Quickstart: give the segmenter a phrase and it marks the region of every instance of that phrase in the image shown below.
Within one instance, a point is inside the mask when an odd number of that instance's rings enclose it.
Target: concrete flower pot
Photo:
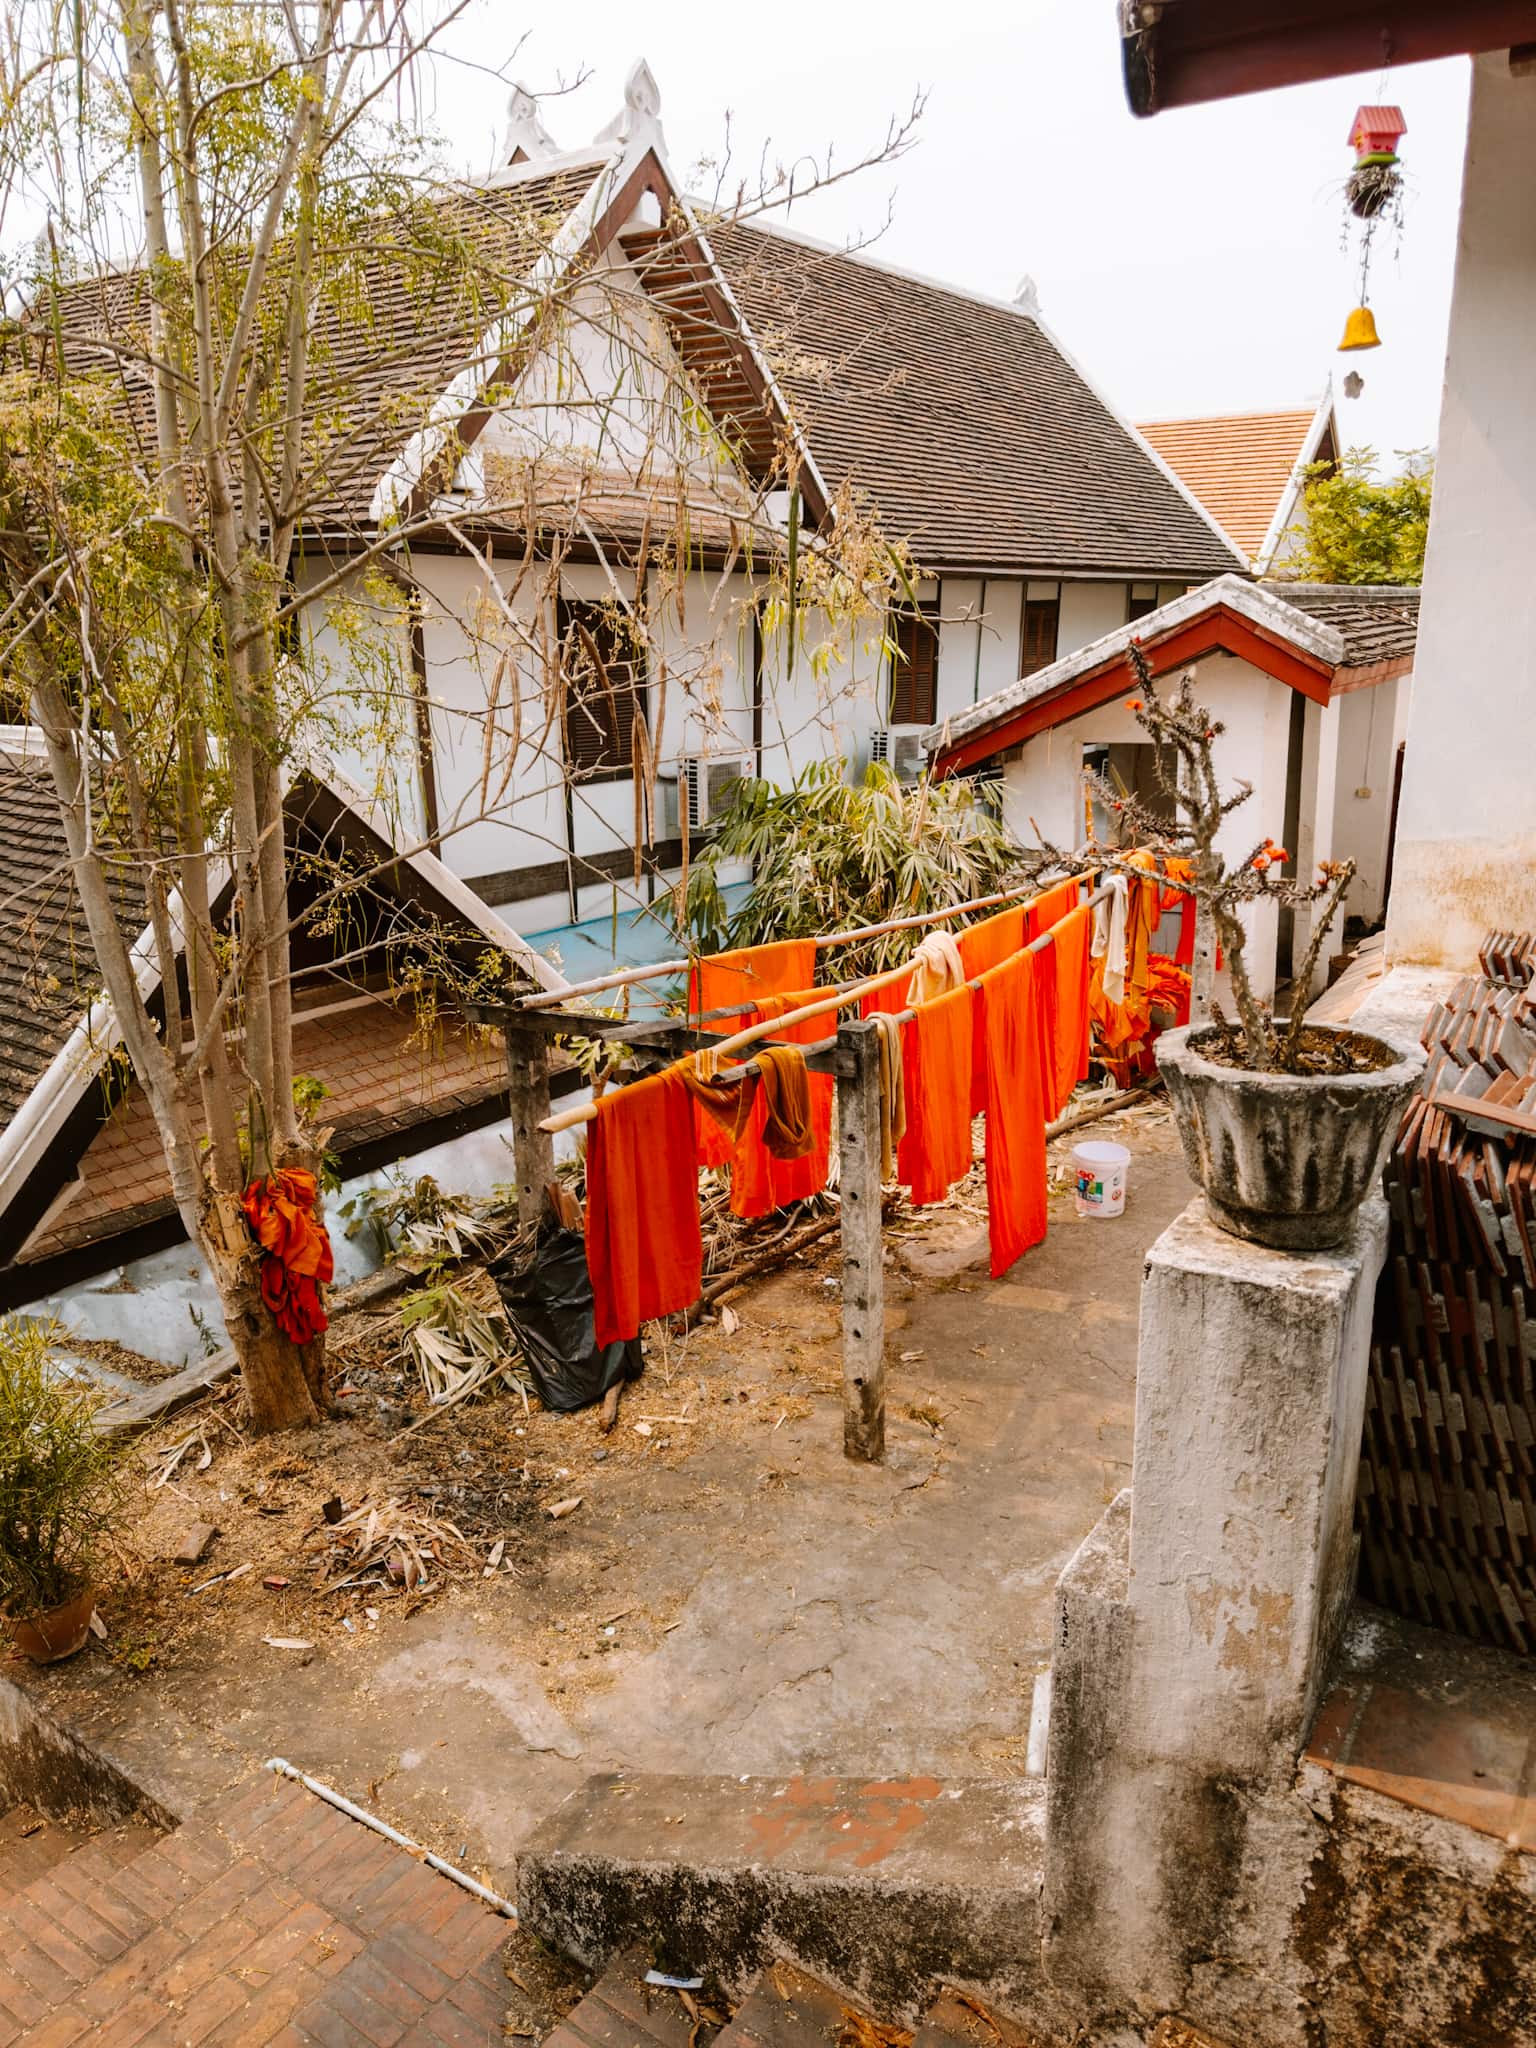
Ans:
[[[1374,1186],[1403,1109],[1423,1069],[1423,1055],[1375,1041],[1394,1057],[1376,1071],[1342,1076],[1301,1076],[1247,1071],[1203,1057],[1198,1047],[1209,1026],[1188,1026],[1164,1033],[1157,1041],[1157,1061],[1167,1086],[1187,1165],[1204,1192],[1213,1221],[1234,1235],[1279,1249],[1309,1252],[1331,1248],[1345,1238],[1357,1211]]]

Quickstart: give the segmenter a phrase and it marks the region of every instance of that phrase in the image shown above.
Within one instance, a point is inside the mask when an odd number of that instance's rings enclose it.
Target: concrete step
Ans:
[[[593,1778],[536,1832],[518,1860],[518,1903],[524,1925],[595,1972],[626,1948],[639,1947],[741,1998],[768,1964],[782,1958],[888,2019],[916,2020],[948,1981],[962,1982],[990,2005],[1031,2009],[1039,1988],[1039,1895],[1044,1829],[1043,1788],[1036,1782],[704,1777],[640,1775]]]
[[[705,1994],[686,2002],[676,1990],[645,1984],[644,1977],[651,1966],[644,1951],[632,1948],[616,1958],[566,2019],[544,2038],[543,2048],[703,2048],[720,2030],[706,2018],[700,2004]]]
[[[852,2012],[847,1999],[823,1981],[783,1960],[771,1964],[744,1998],[726,2031],[719,2038],[718,2048],[828,2048],[837,2042]]]

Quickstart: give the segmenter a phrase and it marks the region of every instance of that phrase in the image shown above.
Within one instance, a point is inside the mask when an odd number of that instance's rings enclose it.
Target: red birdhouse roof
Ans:
[[[1348,141],[1353,148],[1368,146],[1372,148],[1391,147],[1407,132],[1407,124],[1401,108],[1394,105],[1364,105],[1357,109]]]

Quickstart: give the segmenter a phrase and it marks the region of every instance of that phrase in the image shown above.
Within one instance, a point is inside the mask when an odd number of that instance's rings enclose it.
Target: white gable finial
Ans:
[[[1038,315],[1040,309],[1037,283],[1033,276],[1027,273],[1020,278],[1013,297],[1013,304],[1020,312],[1032,316]]]
[[[558,146],[541,119],[537,98],[519,83],[514,83],[508,99],[506,131],[501,152],[501,162],[504,168],[523,161],[553,156],[558,153]]]
[[[633,66],[625,82],[623,110],[598,133],[597,141],[633,143],[639,140],[660,141],[660,91],[655,77],[646,61],[640,58]]]

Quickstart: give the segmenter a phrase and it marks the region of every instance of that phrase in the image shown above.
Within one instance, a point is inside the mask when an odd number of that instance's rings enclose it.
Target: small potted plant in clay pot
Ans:
[[[99,1395],[64,1375],[52,1358],[52,1329],[48,1325],[12,1318],[0,1324],[0,1619],[16,1648],[39,1664],[53,1662],[76,1653],[87,1639],[96,1602],[96,1559],[99,1544],[118,1519],[122,1501],[118,1444],[96,1426]]]
[[[1237,1236],[1280,1249],[1303,1252],[1334,1248],[1347,1237],[1359,1208],[1377,1183],[1382,1164],[1424,1063],[1421,1054],[1362,1032],[1305,1021],[1306,996],[1326,936],[1337,917],[1355,870],[1353,862],[1323,864],[1315,883],[1285,882],[1279,872],[1289,856],[1268,838],[1232,867],[1214,846],[1223,821],[1252,794],[1246,784],[1224,797],[1216,779],[1211,747],[1223,729],[1195,700],[1189,674],[1171,701],[1159,701],[1139,648],[1129,650],[1144,694],[1129,706],[1158,749],[1157,774],[1174,825],[1111,788],[1096,793],[1123,814],[1134,842],[1189,865],[1196,903],[1224,957],[1237,1016],[1230,1021],[1213,1002],[1211,1019],[1162,1033],[1155,1045],[1188,1167],[1201,1186],[1213,1222]],[[1251,990],[1240,907],[1266,899],[1314,911],[1308,949],[1294,981],[1294,1015],[1277,1019]],[[1111,856],[1102,865],[1143,873]]]

